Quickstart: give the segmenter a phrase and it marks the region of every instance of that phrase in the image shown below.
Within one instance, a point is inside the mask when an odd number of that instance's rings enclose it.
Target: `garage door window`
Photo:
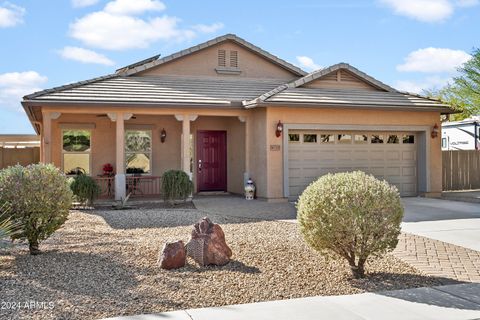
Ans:
[[[404,144],[414,144],[414,139],[415,141],[414,135],[403,135],[403,139],[402,139]]]
[[[351,144],[352,138],[353,137],[349,134],[339,134],[338,133],[337,138],[338,143],[345,144]]]
[[[374,144],[379,144],[384,143],[384,136],[382,135],[375,134],[371,135],[371,143]]]
[[[317,141],[317,135],[315,134],[304,134],[303,138],[303,142],[306,143],[316,143]]]
[[[354,137],[354,143],[359,144],[364,144],[368,143],[368,136],[363,134],[355,134]]]
[[[323,143],[334,143],[334,135],[332,134],[321,134],[320,137],[320,142]]]
[[[299,142],[300,140],[300,135],[298,134],[290,134],[288,135],[289,137],[289,142]]]
[[[398,135],[394,134],[389,134],[391,135],[388,135],[387,143],[392,144],[397,144],[399,143],[399,139]]]

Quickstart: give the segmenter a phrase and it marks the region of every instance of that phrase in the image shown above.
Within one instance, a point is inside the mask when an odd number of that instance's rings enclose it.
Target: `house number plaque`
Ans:
[[[280,151],[280,147],[281,149],[280,145],[270,145],[270,151]]]

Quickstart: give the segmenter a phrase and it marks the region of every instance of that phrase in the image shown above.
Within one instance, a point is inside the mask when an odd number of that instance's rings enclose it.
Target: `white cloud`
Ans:
[[[296,58],[301,67],[311,71],[321,69],[322,67],[314,62],[313,59],[307,56],[297,56]]]
[[[467,53],[461,50],[456,50],[444,48],[436,48],[431,47],[427,48],[421,49],[409,53],[405,60],[404,64],[398,65],[396,69],[402,72],[423,72],[427,73],[446,72],[455,72],[458,67],[469,60],[472,57]]]
[[[161,11],[165,10],[165,6],[162,2],[154,0],[134,0],[136,1],[128,0],[115,0],[108,3],[105,7],[104,11],[111,14],[122,15],[132,15],[141,14],[147,11]]]
[[[444,20],[450,16],[454,12],[453,5],[447,0],[382,0],[380,1],[393,9],[396,14],[405,16],[424,22],[435,22]]]
[[[73,7],[78,8],[90,6],[97,4],[99,0],[72,0],[72,5]]]
[[[210,25],[200,24],[196,25],[192,27],[195,30],[202,33],[213,33],[223,28],[225,24],[221,23],[214,23]]]
[[[96,64],[100,64],[110,66],[115,64],[114,62],[105,56],[94,51],[82,48],[76,47],[71,47],[68,46],[59,51],[59,53],[63,58],[80,62],[85,63]]]
[[[34,71],[28,71],[24,72],[16,72],[0,74],[0,104],[14,110],[20,111],[21,110],[20,102],[25,95],[41,90],[41,86],[47,82],[48,78]]]
[[[192,30],[185,30],[177,28],[178,18],[165,16],[151,19],[147,21],[139,18],[129,16],[115,15],[101,11],[92,13],[78,20],[70,26],[70,32],[71,36],[89,46],[99,48],[113,50],[122,50],[136,48],[146,48],[153,42],[160,40],[169,40],[173,39],[179,41],[192,38],[196,35]]]
[[[198,25],[193,28],[182,28],[179,26],[180,18],[164,15],[160,17],[143,18],[136,15],[150,11],[160,11],[165,9],[164,5],[161,1],[147,0],[139,0],[135,1],[123,0],[115,0],[108,3],[102,11],[93,12],[77,20],[70,25],[70,35],[84,44],[91,47],[112,50],[123,50],[137,48],[145,48],[157,41],[174,41],[178,42],[194,38],[198,32],[208,33],[216,31],[224,26],[220,23],[215,23],[211,25]]]
[[[6,2],[2,5],[0,5],[0,28],[12,27],[17,25],[21,23],[23,23],[23,17],[26,11],[24,8],[17,6],[7,2]]]
[[[400,80],[395,83],[394,87],[399,90],[414,93],[420,94],[425,90],[434,89],[438,89],[443,87],[447,85],[451,80],[451,78],[445,78],[437,76],[432,76],[419,81],[411,80]]]
[[[479,4],[479,0],[379,0],[379,1],[392,9],[396,14],[404,16],[424,22],[438,22],[443,21],[450,17],[454,12],[456,7],[464,8],[467,7],[471,7]]]

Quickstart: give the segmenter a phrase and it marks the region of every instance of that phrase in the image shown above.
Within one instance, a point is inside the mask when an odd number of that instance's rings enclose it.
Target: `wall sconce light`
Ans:
[[[164,128],[163,128],[160,135],[161,143],[164,143],[166,139],[167,134]]]
[[[431,138],[436,138],[438,136],[439,132],[439,127],[435,122],[435,124],[432,129],[431,136]]]
[[[280,137],[283,131],[283,125],[279,119],[279,122],[277,123],[276,130],[275,135],[276,133],[276,137]]]

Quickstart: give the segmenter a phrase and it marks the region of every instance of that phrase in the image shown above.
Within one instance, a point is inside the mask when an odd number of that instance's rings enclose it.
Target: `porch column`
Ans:
[[[239,119],[241,122],[245,123],[245,160],[244,185],[245,185],[247,181],[250,177],[250,151],[251,153],[250,146],[250,138],[251,124],[251,120],[247,117],[240,116]]]
[[[125,164],[125,150],[124,125],[124,121],[130,119],[133,115],[130,113],[119,112],[115,113],[109,113],[107,114],[111,121],[116,122],[116,164],[115,187],[115,200],[125,199],[126,195],[126,187]]]
[[[182,127],[182,131],[181,152],[181,157],[182,167],[181,167],[184,172],[190,175],[190,149],[189,151],[190,145],[190,120],[188,115],[187,115],[183,118]]]
[[[178,121],[182,121],[182,126],[181,149],[181,169],[190,176],[191,175],[190,168],[190,121],[195,121],[199,115],[184,114],[182,115],[175,115],[175,117]]]
[[[52,112],[46,111],[42,113],[43,120],[42,143],[43,147],[41,160],[44,164],[52,163],[52,150],[51,146],[52,130],[52,120],[58,119],[61,114],[57,112]]]

